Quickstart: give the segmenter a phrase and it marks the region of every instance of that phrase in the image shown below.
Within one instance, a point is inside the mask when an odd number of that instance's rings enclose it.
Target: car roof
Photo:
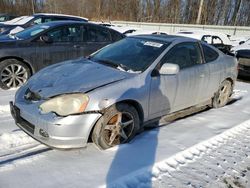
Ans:
[[[37,25],[42,25],[55,26],[69,24],[85,24],[89,22],[76,21],[68,20],[63,20],[61,21],[53,21],[40,24]]]
[[[152,34],[148,35],[140,35],[130,36],[128,37],[135,38],[139,38],[147,40],[155,40],[163,42],[168,42],[181,41],[186,42],[190,41],[191,42],[195,42],[199,41],[199,40],[191,38],[181,36],[171,35],[163,35],[155,34]]]
[[[33,16],[51,16],[64,17],[75,18],[79,19],[83,19],[87,21],[90,20],[88,18],[77,16],[72,15],[62,14],[48,13],[35,13],[37,14],[33,14]]]
[[[118,31],[112,30],[114,29],[109,28],[96,24],[88,22],[76,21],[68,20],[64,20],[62,21],[54,21],[41,24],[40,24],[36,26],[41,26],[43,25],[51,27],[55,27],[59,26],[70,25],[78,24],[87,25],[92,25],[106,29],[115,31],[116,32]]]

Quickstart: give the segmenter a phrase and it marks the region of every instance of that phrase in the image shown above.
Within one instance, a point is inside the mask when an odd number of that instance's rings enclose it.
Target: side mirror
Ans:
[[[170,63],[165,63],[165,65],[164,63],[159,71],[160,74],[163,75],[174,75],[178,73],[179,71],[179,65]]]
[[[53,39],[50,37],[46,35],[42,35],[40,38],[40,40],[46,43],[53,43]]]
[[[245,41],[240,41],[239,44],[240,45],[245,43]]]

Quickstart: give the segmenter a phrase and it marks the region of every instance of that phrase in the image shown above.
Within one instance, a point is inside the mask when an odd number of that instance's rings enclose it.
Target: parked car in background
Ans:
[[[8,14],[4,13],[6,14],[0,13],[0,22],[5,22],[9,20],[14,19],[16,16]]]
[[[231,51],[233,53],[235,53],[240,50],[250,50],[250,39],[248,39],[248,40],[239,45],[232,48]]]
[[[13,35],[5,35],[0,37],[0,87],[3,89],[7,89],[23,85],[29,77],[42,68],[46,66],[66,60],[87,56],[99,49],[124,37],[124,35],[118,32],[108,28],[86,22],[68,21],[57,21],[43,24],[37,25],[20,32]]]
[[[128,36],[143,35],[155,34],[156,35],[167,35],[167,33],[162,31],[147,30],[137,29],[139,30],[136,30],[131,33],[127,32],[126,35]]]
[[[135,32],[135,31],[139,29],[135,27],[123,26],[112,25],[110,26],[105,26],[111,28],[119,32],[127,35],[128,34]]]
[[[39,141],[51,147],[60,148],[75,148],[85,146],[90,137],[101,150],[130,141],[147,122],[157,121],[162,116],[176,113],[184,109],[191,109],[198,106],[210,105],[216,108],[226,105],[232,93],[237,74],[237,63],[236,58],[224,54],[217,49],[198,40],[184,37],[161,35],[144,35],[139,36],[127,37],[96,52],[87,59],[79,59],[50,66],[38,72],[22,87],[16,93],[14,104],[10,102],[12,114],[18,126],[28,134]]]
[[[232,44],[232,48],[233,47],[240,45],[244,43],[249,39],[250,39],[250,36],[235,36],[233,35],[229,37]]]
[[[248,49],[241,49],[236,52],[236,56],[238,60],[239,66],[238,65],[239,72],[239,76],[248,77],[250,77],[250,48]]]
[[[226,34],[217,32],[201,30],[197,30],[193,31],[180,31],[175,35],[182,36],[193,38],[204,41],[205,42],[214,46],[223,52],[227,54],[228,52],[229,54],[232,46],[232,44],[230,40]]]
[[[134,27],[122,26],[110,26],[110,28],[111,28],[118,31],[119,32],[124,34],[128,36],[138,35],[153,34],[160,34],[167,35],[167,33],[162,31],[154,30],[148,30]]]
[[[59,14],[52,14],[38,13],[40,14],[35,14],[31,16],[23,16],[16,18],[13,20],[11,20],[0,25],[0,35],[10,34],[14,34],[23,30],[34,25],[54,21],[70,20],[73,21],[82,21],[86,22],[89,20],[86,18],[69,15]]]

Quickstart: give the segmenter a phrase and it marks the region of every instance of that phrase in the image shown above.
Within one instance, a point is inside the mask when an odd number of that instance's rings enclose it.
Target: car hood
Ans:
[[[81,92],[85,93],[97,88],[122,80],[129,76],[130,74],[107,66],[96,63],[86,59],[81,59],[68,61],[50,66],[42,70],[36,74],[28,80],[27,86],[31,91],[36,93],[42,98],[46,99],[57,95],[69,93]]]
[[[17,40],[18,39],[12,38],[8,35],[3,35],[1,36],[0,37],[0,42],[16,42]]]

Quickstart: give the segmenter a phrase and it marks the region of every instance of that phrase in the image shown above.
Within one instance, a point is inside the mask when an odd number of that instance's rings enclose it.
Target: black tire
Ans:
[[[24,63],[15,59],[7,59],[0,62],[0,88],[1,88],[5,90],[12,88],[19,87],[23,85],[28,80],[31,75],[31,72],[28,66]]]
[[[98,148],[103,149],[107,149],[116,145],[117,145],[129,142],[136,134],[139,129],[140,126],[140,122],[137,110],[132,106],[123,103],[119,103],[119,104],[111,106],[105,111],[104,115],[100,118],[96,124],[92,133],[92,141],[96,144]],[[120,117],[121,121],[118,121]],[[124,125],[127,124],[129,125]]]
[[[212,100],[212,107],[215,108],[219,108],[225,106],[229,101],[230,97],[232,93],[232,82],[231,82],[228,80],[224,80],[221,84],[218,90],[215,94]]]

